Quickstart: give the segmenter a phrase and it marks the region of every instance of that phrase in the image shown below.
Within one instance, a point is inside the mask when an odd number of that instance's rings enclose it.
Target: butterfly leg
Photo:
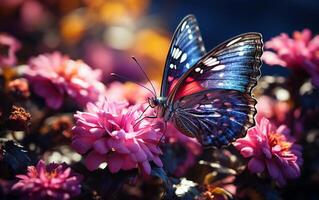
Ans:
[[[140,119],[135,123],[133,127],[134,127],[144,120],[145,119],[149,118],[147,119],[153,119],[157,118],[157,114],[156,116],[146,116]]]
[[[163,133],[161,137],[158,142],[157,146],[159,146],[162,140],[165,135],[167,128],[167,122],[164,122],[164,128],[162,133]]]

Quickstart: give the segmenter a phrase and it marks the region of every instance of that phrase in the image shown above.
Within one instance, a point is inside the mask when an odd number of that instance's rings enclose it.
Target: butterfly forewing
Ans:
[[[254,107],[256,102],[250,95],[234,90],[207,90],[194,94],[183,97],[174,103],[175,112],[172,121],[179,130],[187,135],[196,137],[201,142],[203,146],[220,147],[228,144],[237,138],[244,135],[248,128],[254,125],[254,120],[253,118],[256,111]]]
[[[193,15],[188,15],[182,20],[180,24],[177,28],[173,37],[166,61],[163,75],[161,92],[161,96],[166,97],[171,90],[172,87],[182,75],[188,71],[206,52],[204,46],[197,22]]]
[[[181,97],[207,89],[224,89],[237,90],[244,93],[250,93],[253,87],[256,85],[260,72],[262,50],[263,44],[261,35],[258,33],[246,33],[231,39],[223,43],[211,51],[203,57],[188,71],[180,79],[174,88],[169,98],[172,101]]]

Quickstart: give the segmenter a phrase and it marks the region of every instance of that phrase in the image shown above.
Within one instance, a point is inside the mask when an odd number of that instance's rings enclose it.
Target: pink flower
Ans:
[[[153,124],[146,120],[144,120],[135,126],[136,121],[142,113],[142,108],[135,106],[126,108],[126,104],[104,100],[95,104],[91,103],[87,104],[87,112],[78,112],[75,114],[76,124],[73,128],[74,136],[72,140],[72,146],[77,152],[85,156],[85,164],[89,170],[94,170],[98,168],[100,164],[106,162],[109,169],[112,173],[117,173],[120,169],[127,170],[137,168],[141,169],[143,173],[150,174],[151,170],[150,162],[153,161],[157,166],[162,167],[162,163],[159,157],[161,151],[158,144],[162,134],[159,130],[154,128]]]
[[[177,176],[182,176],[186,173],[189,168],[193,166],[196,162],[196,159],[202,152],[201,144],[194,138],[191,138],[179,132],[172,124],[168,124],[167,126],[167,130],[165,134],[165,135],[168,139],[168,142],[172,144],[173,145],[181,145],[186,149],[187,153],[186,158],[183,163],[178,166],[174,173]]]
[[[58,199],[56,200],[65,199],[69,199],[80,194],[81,190],[80,180],[80,176],[73,174],[70,167],[65,164],[53,164],[45,165],[44,161],[40,160],[36,166],[29,166],[28,171],[26,175],[23,174],[15,176],[20,179],[11,189],[19,191],[22,196],[23,194],[23,199],[28,199],[32,200],[41,199]]]
[[[266,43],[265,46],[268,49],[274,50],[264,52],[263,57],[264,61],[268,64],[273,65],[279,65],[290,68],[296,70],[305,70],[312,78],[313,83],[317,86],[319,86],[319,35],[312,38],[312,34],[310,30],[305,29],[301,32],[295,31],[291,39],[287,34],[283,33],[279,36],[275,37]]]
[[[248,169],[253,173],[260,173],[267,170],[272,179],[276,181],[279,186],[285,185],[287,179],[293,179],[300,176],[300,167],[303,161],[302,159],[301,146],[295,143],[294,139],[289,134],[289,129],[284,125],[282,125],[278,128],[273,125],[268,119],[262,117],[257,119],[257,124],[254,128],[250,129],[245,137],[237,139],[234,145],[245,158],[251,158],[248,164]]]
[[[60,108],[62,106],[64,98],[67,96],[71,98],[81,106],[85,106],[87,102],[96,102],[104,92],[105,88],[103,84],[99,81],[101,78],[101,70],[93,70],[87,65],[81,61],[75,61],[70,59],[66,56],[62,56],[58,51],[50,54],[43,54],[31,59],[25,71],[25,74],[34,92],[45,99],[47,106],[56,109]]]
[[[0,51],[1,49],[0,58],[0,67],[6,67],[11,66],[16,64],[16,53],[21,47],[20,43],[13,37],[9,35],[3,33],[1,34],[0,32]]]

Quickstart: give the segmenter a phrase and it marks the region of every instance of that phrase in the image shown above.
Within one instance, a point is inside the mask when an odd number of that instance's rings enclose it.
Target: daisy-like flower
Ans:
[[[269,41],[265,43],[266,49],[274,51],[265,51],[263,55],[263,59],[267,64],[274,65],[278,65],[290,68],[299,71],[304,70],[312,77],[312,81],[314,85],[319,86],[319,35],[312,37],[311,30],[305,29],[301,32],[295,31],[291,39],[285,32]]]
[[[135,106],[126,108],[127,104],[126,104],[104,100],[95,104],[91,103],[87,104],[87,112],[78,112],[75,114],[76,124],[73,128],[74,136],[72,140],[72,146],[77,152],[85,156],[85,164],[89,170],[96,170],[101,164],[106,162],[109,169],[112,173],[117,173],[120,169],[127,170],[138,168],[144,173],[150,174],[151,170],[150,162],[153,161],[157,166],[162,167],[162,163],[159,157],[161,151],[158,144],[162,134],[159,129],[156,129],[154,125],[145,119],[141,123],[135,124],[142,112],[142,108]]]
[[[16,64],[16,52],[21,48],[21,44],[13,37],[9,35],[3,33],[1,34],[0,32],[0,67],[7,67]]]
[[[81,177],[72,173],[71,168],[64,164],[53,164],[46,165],[43,160],[40,160],[36,166],[29,166],[28,171],[26,175],[22,174],[15,176],[20,179],[12,188],[20,193],[22,199],[38,200],[43,199],[54,199],[58,200],[63,199],[63,200],[70,199],[75,196],[79,195],[81,191],[81,187],[80,183],[81,181]]]
[[[303,161],[302,159],[301,146],[295,143],[294,139],[289,134],[289,129],[284,125],[282,125],[277,128],[267,119],[263,117],[259,117],[257,120],[257,124],[254,128],[250,129],[245,137],[237,139],[234,145],[245,158],[251,158],[248,164],[248,169],[253,173],[261,173],[267,170],[272,179],[274,179],[279,186],[282,186],[286,184],[287,179],[293,179],[300,176],[300,167]]]
[[[50,54],[43,54],[31,59],[25,71],[26,78],[28,79],[33,90],[36,94],[44,98],[48,107],[55,109],[61,108],[65,97],[70,97],[81,106],[85,106],[89,102],[94,102],[98,100],[101,95],[105,92],[105,86],[99,81],[101,78],[101,71],[92,69],[87,65],[81,61],[75,61],[70,59],[66,56],[61,55],[58,51]]]

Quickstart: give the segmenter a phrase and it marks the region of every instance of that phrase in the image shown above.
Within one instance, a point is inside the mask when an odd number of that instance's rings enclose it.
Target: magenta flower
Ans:
[[[1,34],[0,32],[0,67],[8,67],[16,64],[16,53],[21,47],[20,43],[13,37],[9,35],[3,33]]]
[[[159,156],[162,152],[158,146],[158,144],[162,134],[153,124],[146,120],[144,120],[135,126],[136,121],[142,112],[141,108],[136,106],[126,107],[127,104],[113,102],[105,100],[96,104],[90,103],[88,104],[86,112],[78,112],[75,114],[76,124],[73,128],[74,136],[72,140],[72,146],[77,152],[85,156],[85,164],[89,170],[96,170],[102,163],[106,162],[109,169],[112,173],[117,173],[120,169],[127,170],[138,168],[144,173],[150,174],[151,170],[150,162],[153,161],[157,166],[162,167],[162,163]]]
[[[22,199],[28,199],[32,200],[41,199],[54,199],[58,200],[63,199],[70,199],[75,196],[79,195],[81,191],[81,184],[80,186],[81,177],[72,173],[71,168],[64,164],[53,164],[45,165],[44,161],[40,160],[36,166],[29,166],[28,171],[26,175],[23,174],[15,176],[20,179],[15,185],[13,185],[12,189],[18,191],[21,195]]]
[[[74,100],[81,106],[85,106],[87,102],[96,102],[104,92],[105,88],[103,84],[99,81],[101,78],[101,71],[92,69],[87,65],[81,61],[75,61],[70,59],[66,56],[62,56],[58,51],[50,54],[43,54],[31,59],[25,71],[25,74],[34,92],[45,99],[47,106],[54,109],[58,109],[62,106],[64,98],[67,96]]]
[[[305,70],[312,78],[313,83],[317,86],[319,86],[319,34],[312,38],[312,34],[310,30],[305,29],[301,32],[297,31],[293,33],[293,37],[291,39],[287,34],[283,33],[279,36],[275,37],[269,41],[265,43],[265,48],[273,51],[265,51],[263,55],[263,59],[267,64],[274,65],[279,65],[290,68],[296,70]]]
[[[302,159],[301,146],[295,143],[294,139],[289,134],[289,129],[284,125],[282,125],[278,128],[268,121],[270,120],[260,116],[257,120],[257,124],[254,128],[250,129],[245,137],[237,139],[234,145],[245,158],[251,158],[248,164],[248,169],[253,173],[260,173],[267,170],[272,179],[276,181],[279,186],[285,185],[287,179],[293,179],[300,176],[300,167],[303,161]]]

